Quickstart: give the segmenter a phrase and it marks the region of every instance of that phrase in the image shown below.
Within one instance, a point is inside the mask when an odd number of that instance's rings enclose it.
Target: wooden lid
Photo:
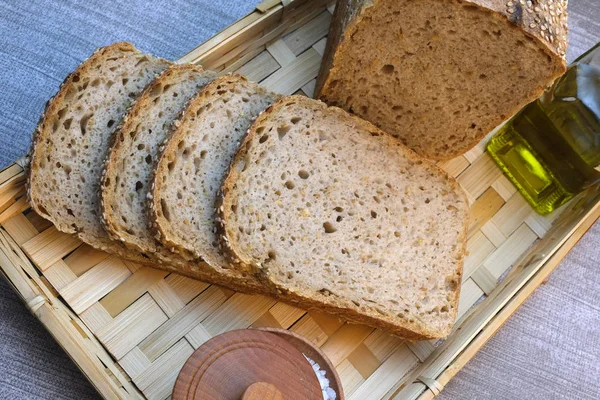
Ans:
[[[172,400],[213,399],[233,400],[246,399],[286,399],[319,400],[323,398],[318,379],[311,366],[300,350],[276,334],[271,332],[250,329],[230,331],[212,338],[197,349],[183,366],[176,381],[172,396]]]

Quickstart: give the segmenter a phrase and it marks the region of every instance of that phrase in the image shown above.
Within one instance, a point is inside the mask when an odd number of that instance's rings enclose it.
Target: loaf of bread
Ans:
[[[264,293],[264,287],[254,278],[230,268],[228,263],[219,250],[217,236],[215,232],[215,198],[233,157],[252,120],[278,97],[274,94],[238,75],[227,75],[213,81],[190,104],[182,117],[176,124],[177,128],[167,142],[155,170],[154,180],[149,198],[150,214],[157,237],[164,245],[191,261],[204,259],[219,276],[231,282],[228,286]]]
[[[443,337],[449,333],[456,317],[467,231],[468,205],[465,194],[455,181],[434,165],[424,161],[400,142],[369,123],[334,107],[328,108],[324,103],[299,96],[280,99],[255,121],[235,158],[220,192],[218,228],[221,242],[236,269],[255,275],[285,301],[337,314],[349,320],[382,328],[407,338],[424,339]]]
[[[114,132],[130,106],[148,83],[169,66],[170,62],[141,53],[130,43],[117,43],[98,50],[67,77],[56,96],[49,101],[34,134],[30,156],[30,165],[27,184],[30,203],[34,211],[52,222],[61,232],[76,233],[81,240],[95,247],[136,261],[147,262],[145,257],[110,239],[103,227],[100,219],[98,195],[103,164]]]
[[[316,88],[317,97],[332,105],[336,105],[358,115],[398,138],[421,155],[433,159],[448,159],[464,153],[476,144],[482,137],[524,105],[540,96],[545,88],[565,71],[567,0],[472,0],[458,1],[436,0],[344,0],[338,2]]]

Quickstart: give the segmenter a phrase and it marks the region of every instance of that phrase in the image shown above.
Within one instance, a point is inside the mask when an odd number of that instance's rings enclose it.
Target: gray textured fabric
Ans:
[[[229,0],[225,1],[193,0],[153,1],[66,1],[38,0],[22,1],[0,0],[0,169],[26,152],[30,136],[46,100],[53,94],[64,77],[97,47],[119,40],[130,40],[142,49],[169,59],[177,58],[222,28],[251,10],[258,1]],[[600,261],[600,224],[597,223],[551,276],[548,283],[540,288],[442,392],[441,399],[600,399],[600,386],[597,379],[600,374]],[[88,399],[97,397],[94,390],[35,318],[31,316],[6,283],[0,279],[0,399]],[[570,60],[600,40],[600,2],[596,0],[570,0],[571,45],[568,54]]]

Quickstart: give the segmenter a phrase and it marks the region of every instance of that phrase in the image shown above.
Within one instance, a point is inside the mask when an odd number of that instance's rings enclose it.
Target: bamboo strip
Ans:
[[[25,194],[25,190],[23,186],[17,186],[13,187],[9,187],[4,193],[0,193],[0,213],[3,213],[7,209],[15,202],[16,202],[19,197],[21,197]]]
[[[291,94],[316,77],[320,66],[321,58],[314,49],[310,48],[304,53],[297,57],[295,61],[277,71],[261,82],[263,86],[272,91],[283,94]]]
[[[486,268],[478,268],[471,276],[472,279],[483,292],[487,295],[491,294],[497,283],[497,278]]]
[[[179,275],[175,274],[171,274],[165,278],[166,283],[169,285],[179,298],[184,305],[188,303],[206,289],[210,286],[207,283],[195,280]]]
[[[308,97],[309,97],[313,98],[316,85],[316,79],[314,79],[312,80],[303,86],[301,88],[302,92]]]
[[[128,307],[141,296],[152,286],[163,279],[169,273],[162,270],[158,270],[153,268],[143,267],[131,275],[123,282],[104,297],[100,302],[113,318],[115,317]]]
[[[250,61],[235,71],[237,73],[246,76],[250,81],[260,82],[281,67],[268,51],[264,51]]]
[[[324,38],[323,38],[313,45],[312,48],[322,57],[324,56],[327,39],[326,37]]]
[[[535,212],[527,202],[520,194],[515,194],[505,204],[492,218],[495,224],[506,237],[509,237],[523,222],[526,218],[526,217]]]
[[[283,38],[282,41],[293,55],[297,56],[309,48],[315,43],[327,35],[332,16],[328,11],[323,11],[315,18],[311,19],[308,23],[304,23],[296,30]]]
[[[197,325],[203,321],[206,317],[216,310],[217,307],[225,301],[225,297],[221,291],[213,285],[203,292],[186,306],[143,340],[139,346],[140,350],[147,356],[149,360],[153,361],[166,351]]]
[[[478,231],[467,241],[467,255],[465,259],[463,271],[463,284],[471,275],[485,260],[496,248],[484,234]]]
[[[115,256],[111,256],[94,267],[60,291],[61,296],[78,315],[115,288],[122,282],[128,278],[131,274],[123,262]]]
[[[54,225],[51,222],[40,216],[36,213],[31,210],[27,210],[24,214],[26,217],[33,225],[38,232],[42,232]]]
[[[495,182],[502,173],[500,169],[495,164],[491,157],[487,154],[484,154],[473,162],[470,168],[463,172],[457,179],[469,197],[471,202],[473,202],[488,189],[493,182]]]
[[[95,334],[102,329],[107,325],[113,321],[113,319],[110,315],[104,308],[101,304],[96,302],[78,315],[88,328]]]
[[[323,330],[328,336],[332,335],[345,324],[343,321],[337,317],[332,315],[313,310],[312,309],[309,313],[315,321]]]
[[[491,219],[481,227],[481,231],[489,240],[495,247],[499,247],[506,241],[506,237],[495,224]]]
[[[32,223],[22,214],[18,214],[13,217],[2,224],[4,228],[10,235],[14,239],[17,244],[22,245],[40,233],[36,230]]]
[[[484,295],[484,293],[472,279],[468,279],[462,284],[458,306],[457,321],[470,309],[472,305]]]
[[[95,334],[97,337],[117,360],[123,357],[152,332],[169,319],[152,298],[149,294],[145,294]]]
[[[173,290],[169,284],[167,284],[165,280],[161,279],[152,286],[148,288],[148,292],[154,299],[163,311],[167,314],[169,318],[173,317],[176,313],[180,311],[185,305]]]
[[[6,207],[4,211],[0,213],[0,225],[5,223],[10,219],[18,215],[28,209],[29,205],[25,196],[23,196],[15,202]]]
[[[459,176],[464,170],[470,166],[469,162],[464,156],[460,156],[450,160],[441,162],[438,163],[438,166],[448,173],[451,176],[455,178]]]
[[[133,380],[142,391],[148,400],[161,400],[169,396],[172,390],[174,383],[179,372],[185,362],[193,352],[193,349],[185,339],[181,339],[171,347],[162,355],[157,359],[143,372],[138,377]]]
[[[487,268],[492,275],[498,279],[509,267],[515,263],[520,256],[538,239],[537,235],[525,224],[522,224],[506,241],[485,260],[482,267]]]
[[[23,168],[17,164],[15,163],[0,172],[0,187],[3,187],[6,182],[13,177],[19,174],[23,173]]]
[[[267,311],[276,303],[276,300],[270,297],[258,295],[249,295],[240,293],[236,293],[231,297],[205,320],[202,324],[211,336],[215,336],[226,331],[237,329],[246,328]]]
[[[212,337],[202,324],[199,324],[191,330],[185,337],[186,339],[192,346],[195,349],[201,346],[201,345]]]
[[[352,363],[348,360],[344,360],[343,362],[339,364],[336,368],[341,381],[345,396],[348,398],[365,380]]]
[[[292,324],[300,319],[306,312],[306,311],[290,305],[278,302],[268,311],[274,318],[281,327],[288,329]]]
[[[77,277],[72,271],[64,262],[63,260],[59,260],[51,266],[44,272],[44,276],[52,286],[53,290],[59,291],[69,284],[74,281]]]
[[[222,70],[220,70],[221,75],[233,72],[243,67],[261,53],[265,51],[266,47],[264,46],[259,46],[256,48],[252,48],[247,50],[243,56],[241,56],[237,59],[231,61],[224,64]]]
[[[517,191],[514,185],[508,179],[505,175],[501,175],[492,183],[491,187],[507,202]]]
[[[121,366],[133,381],[147,369],[151,366],[151,363],[143,353],[138,347],[134,347],[132,350],[119,360]]]
[[[334,366],[336,366],[346,358],[357,348],[374,329],[364,325],[344,324],[343,326],[330,336],[326,342],[321,346],[321,350],[327,355]]]
[[[355,391],[351,395],[347,397],[350,400],[376,399],[385,398],[387,393],[397,384],[399,380],[407,374],[419,361],[417,357],[412,353],[405,344],[397,350]]]
[[[23,250],[39,268],[43,271],[79,246],[80,242],[75,236],[66,234],[58,231],[55,227],[51,227],[33,238],[22,245]]]
[[[78,277],[82,275],[93,267],[109,257],[108,253],[95,249],[86,244],[83,244],[70,254],[64,259],[65,262]]]
[[[276,41],[270,45],[266,49],[267,51],[278,64],[278,65],[282,67],[287,65],[291,63],[296,57],[296,56],[282,39]]]
[[[546,217],[533,212],[526,217],[524,221],[539,237],[543,237],[550,230],[552,226],[552,222]]]
[[[413,342],[411,341],[407,341],[406,344],[413,353],[421,362],[425,362],[427,359],[436,348],[428,341],[417,341]]]
[[[307,312],[299,321],[298,321],[292,326],[290,330],[306,338],[311,342],[320,348],[326,340],[327,340],[328,336],[325,332]]]
[[[504,201],[493,188],[489,188],[472,204],[470,212],[470,222],[468,230],[468,238],[472,237],[488,220],[493,218],[500,208],[504,205]]]
[[[376,357],[364,343],[360,343],[353,352],[349,354],[342,362],[346,360],[350,361],[363,378],[366,379],[371,375],[379,368],[381,364],[380,360]]]
[[[380,362],[385,361],[404,341],[397,337],[389,334],[377,329],[370,334],[363,342]]]

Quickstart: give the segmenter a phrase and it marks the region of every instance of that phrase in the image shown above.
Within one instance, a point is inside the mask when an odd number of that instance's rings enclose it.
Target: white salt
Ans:
[[[336,400],[336,393],[329,385],[329,379],[325,378],[326,372],[324,369],[320,369],[320,365],[305,355],[304,355],[311,365],[319,381],[321,388],[324,400]]]

